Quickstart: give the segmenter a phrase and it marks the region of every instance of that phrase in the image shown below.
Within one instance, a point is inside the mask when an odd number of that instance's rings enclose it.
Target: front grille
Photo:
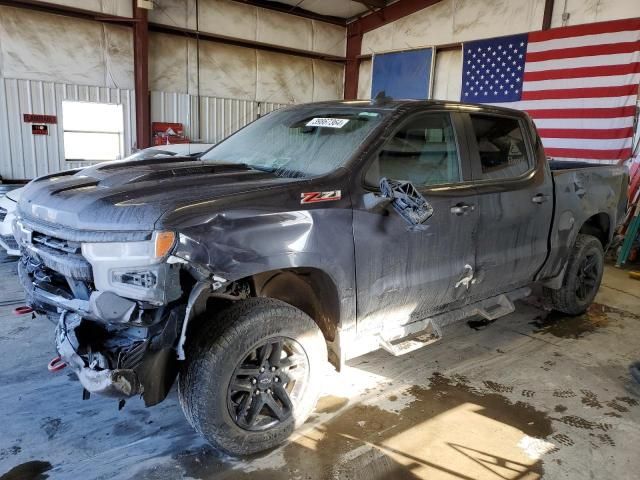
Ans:
[[[0,207],[0,222],[3,222],[5,219],[7,214],[7,210],[3,208]]]
[[[31,238],[31,242],[33,246],[33,251],[45,267],[66,277],[87,282],[93,282],[92,267],[81,254],[81,243],[58,238],[34,231]]]
[[[57,238],[38,232],[33,232],[32,241],[35,244],[41,244],[51,249],[70,254],[80,254],[81,250],[81,242],[75,242]]]

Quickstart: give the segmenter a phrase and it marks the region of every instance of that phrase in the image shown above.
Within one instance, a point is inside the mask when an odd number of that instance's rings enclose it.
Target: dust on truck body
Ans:
[[[106,394],[121,399],[140,394],[149,407],[163,400],[178,377],[179,398],[188,421],[213,444],[236,455],[255,452],[281,443],[315,408],[326,359],[339,369],[348,359],[382,347],[396,356],[421,344],[411,336],[419,333],[423,344],[438,340],[448,324],[477,313],[493,320],[514,310],[513,301],[529,294],[529,285],[539,282],[555,308],[570,314],[582,313],[593,300],[602,276],[603,254],[624,211],[627,174],[622,167],[548,162],[535,128],[525,113],[506,109],[453,103],[381,100],[373,102],[327,102],[285,108],[259,119],[197,158],[177,157],[111,162],[34,179],[26,188],[19,202],[15,231],[22,253],[18,271],[31,306],[54,323],[58,355],[78,376],[85,392]]]

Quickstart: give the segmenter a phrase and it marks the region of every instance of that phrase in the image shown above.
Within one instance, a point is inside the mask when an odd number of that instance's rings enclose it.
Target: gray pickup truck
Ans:
[[[624,167],[548,162],[532,121],[522,112],[492,107],[433,101],[380,101],[315,103],[282,109],[262,117],[197,158],[159,158],[137,161],[118,161],[34,179],[26,188],[19,202],[15,231],[22,253],[19,272],[30,306],[56,323],[57,366],[66,364],[78,375],[86,397],[96,392],[122,399],[140,394],[148,406],[163,401],[177,377],[179,398],[188,421],[212,444],[236,455],[257,452],[283,442],[308,417],[317,400],[327,359],[339,370],[348,359],[382,347],[396,356],[439,339],[448,324],[477,314],[491,320],[514,311],[514,300],[530,295],[530,286],[538,282],[554,307],[570,315],[583,313],[597,293],[603,272],[603,255],[625,210],[628,176]]]

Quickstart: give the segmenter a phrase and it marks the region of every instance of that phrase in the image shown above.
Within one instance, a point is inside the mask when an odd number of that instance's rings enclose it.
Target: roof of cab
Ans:
[[[341,100],[316,102],[297,105],[297,107],[312,106],[321,108],[340,107],[360,108],[367,109],[375,108],[382,110],[397,110],[403,108],[436,107],[469,112],[488,112],[502,113],[519,116],[526,116],[526,112],[519,110],[492,105],[467,103],[445,100],[424,100],[402,99],[393,99],[386,97],[387,98],[368,100]]]

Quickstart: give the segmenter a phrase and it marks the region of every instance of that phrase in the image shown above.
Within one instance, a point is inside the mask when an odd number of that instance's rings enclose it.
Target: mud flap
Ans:
[[[184,318],[185,312],[184,305],[171,310],[162,332],[152,338],[149,351],[145,354],[141,363],[134,369],[143,387],[142,396],[147,407],[159,403],[165,399],[173,384],[178,374],[178,361],[174,347],[181,329],[181,324]]]
[[[173,348],[164,348],[161,350],[147,353],[143,361],[135,370],[138,378],[143,387],[142,396],[147,407],[155,405],[161,402],[165,399],[173,384],[178,372],[178,362]]]

